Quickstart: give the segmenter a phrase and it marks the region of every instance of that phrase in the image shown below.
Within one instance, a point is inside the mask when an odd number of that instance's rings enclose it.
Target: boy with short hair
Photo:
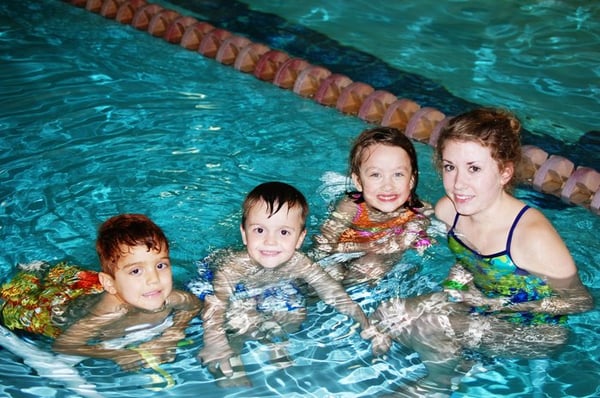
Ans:
[[[372,339],[374,352],[378,354],[387,351],[391,340],[375,331],[359,305],[350,298],[342,286],[327,274],[320,266],[298,251],[306,234],[305,222],[308,212],[308,205],[302,193],[290,185],[279,182],[267,182],[259,185],[248,194],[243,204],[243,214],[240,229],[242,238],[247,250],[238,252],[228,251],[218,258],[213,283],[214,294],[208,294],[205,298],[205,308],[202,314],[204,326],[204,347],[198,356],[216,375],[218,368],[225,377],[233,376],[232,364],[242,366],[239,354],[232,346],[232,339],[262,339],[278,341],[288,333],[297,330],[306,317],[306,309],[294,282],[300,280],[310,285],[325,302],[358,322],[363,330],[362,337]],[[243,370],[240,379],[245,379]]]

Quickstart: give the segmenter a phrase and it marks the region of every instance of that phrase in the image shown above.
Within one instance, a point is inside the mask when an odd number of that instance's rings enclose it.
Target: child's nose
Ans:
[[[274,233],[267,233],[265,237],[265,244],[272,245],[276,244],[277,243],[276,234]]]
[[[159,279],[158,275],[158,271],[156,269],[152,269],[146,273],[146,282],[149,284],[156,283]]]

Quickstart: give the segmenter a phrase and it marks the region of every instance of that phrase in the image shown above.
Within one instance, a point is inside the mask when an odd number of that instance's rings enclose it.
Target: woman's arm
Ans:
[[[535,209],[529,209],[525,214],[515,230],[511,248],[511,256],[516,264],[527,271],[544,279],[553,290],[555,294],[551,297],[535,302],[517,304],[513,306],[517,310],[522,307],[539,305],[535,308],[526,310],[543,312],[560,315],[583,312],[593,308],[593,299],[579,278],[577,268],[571,255],[563,240],[555,229],[542,213]]]

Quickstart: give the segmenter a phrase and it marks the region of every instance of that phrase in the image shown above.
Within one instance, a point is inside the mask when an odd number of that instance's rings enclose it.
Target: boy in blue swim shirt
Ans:
[[[389,348],[390,340],[371,327],[367,318],[359,305],[350,298],[342,286],[327,274],[320,266],[298,251],[306,235],[305,222],[308,211],[308,204],[302,193],[290,185],[279,182],[267,182],[256,187],[247,196],[243,204],[243,213],[240,231],[246,251],[228,251],[217,260],[213,283],[214,293],[205,296],[205,308],[202,314],[204,326],[204,347],[197,356],[217,378],[224,376],[230,380],[222,379],[222,385],[234,385],[247,384],[238,350],[233,347],[235,340],[240,342],[248,339],[276,341],[287,334],[298,329],[306,317],[306,309],[303,301],[295,287],[295,281],[305,282],[313,288],[322,300],[344,314],[350,316],[360,324],[363,338],[372,340],[374,354],[384,353]],[[234,376],[234,367],[242,369]]]

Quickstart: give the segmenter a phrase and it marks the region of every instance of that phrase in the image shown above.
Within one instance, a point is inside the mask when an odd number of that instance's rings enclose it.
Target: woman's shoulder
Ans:
[[[451,200],[446,196],[445,196],[438,200],[434,208],[434,213],[437,219],[443,222],[447,225],[452,225],[454,219],[456,215],[456,211],[454,206]]]

